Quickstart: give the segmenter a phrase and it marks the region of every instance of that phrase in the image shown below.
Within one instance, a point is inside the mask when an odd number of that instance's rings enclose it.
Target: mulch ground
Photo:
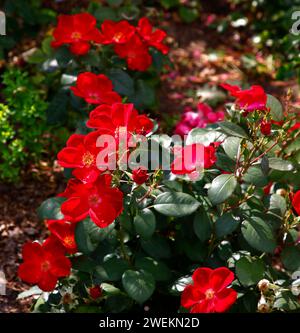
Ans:
[[[170,54],[171,61],[175,65],[170,74],[162,76],[162,86],[160,94],[160,115],[162,120],[169,118],[163,115],[170,115],[179,117],[185,106],[195,107],[198,101],[204,98],[200,95],[195,99],[189,92],[205,87],[211,88],[227,80],[241,80],[246,77],[250,83],[260,83],[270,92],[283,97],[288,87],[293,88],[297,100],[297,85],[295,81],[283,82],[272,81],[273,72],[268,70],[259,77],[248,72],[239,70],[243,67],[241,56],[246,53],[254,52],[245,42],[241,48],[241,36],[229,31],[226,35],[221,35],[209,28],[205,24],[206,17],[204,13],[199,22],[189,25],[185,25],[176,21],[176,17],[167,18],[165,23],[166,27],[173,39],[173,44]],[[62,175],[52,168],[45,166],[34,170],[29,170],[21,183],[17,186],[0,184],[0,269],[5,272],[7,280],[7,295],[0,297],[0,312],[28,312],[32,303],[32,299],[17,300],[17,295],[30,287],[17,279],[17,268],[21,260],[21,248],[26,241],[43,238],[46,232],[43,223],[38,220],[36,213],[37,208],[46,198],[57,195],[63,188]],[[267,59],[259,53],[258,59],[262,67],[267,66]]]

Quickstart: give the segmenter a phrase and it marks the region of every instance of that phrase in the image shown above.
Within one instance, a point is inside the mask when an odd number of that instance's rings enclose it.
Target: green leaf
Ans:
[[[124,272],[125,271],[129,268],[129,264],[124,260],[121,258],[114,256],[113,256],[104,261],[104,263],[100,266],[95,267],[96,272],[96,276],[102,280],[103,281],[116,281],[120,280]]]
[[[266,105],[269,109],[270,107],[270,113],[272,117],[273,120],[277,121],[281,121],[283,118],[284,117],[282,104],[281,103],[277,98],[273,96],[268,94],[267,97],[267,103]]]
[[[263,187],[267,185],[268,183],[268,179],[264,174],[261,168],[257,166],[251,166],[243,177],[243,181],[244,181],[249,184],[252,184],[259,187]]]
[[[95,250],[100,242],[104,240],[110,233],[114,227],[114,223],[105,228],[100,228],[93,222],[88,218],[83,221],[77,223],[75,231],[75,238],[77,246],[79,251],[85,254],[89,254]]]
[[[290,292],[288,291],[283,291],[276,296],[275,301],[273,307],[279,309],[286,311],[294,311],[300,308],[300,304],[298,298]]]
[[[166,9],[169,9],[178,5],[179,4],[179,0],[160,0],[161,5]]]
[[[108,4],[108,5],[117,7],[121,5],[124,1],[125,0],[106,0]]]
[[[46,109],[47,119],[48,123],[51,125],[61,124],[65,122],[67,118],[67,111],[68,111],[67,107],[69,99],[69,94],[68,90],[60,89],[54,96],[50,103],[50,104],[47,110]]]
[[[269,158],[269,166],[272,170],[273,169],[281,171],[290,171],[294,168],[292,163],[288,161],[277,158]]]
[[[258,217],[254,217],[248,221],[244,221],[242,225],[242,233],[247,243],[255,249],[260,251],[269,253],[273,253],[276,247],[276,240],[271,227],[267,222],[262,219]]]
[[[244,129],[234,123],[230,122],[222,122],[217,124],[221,127],[221,132],[222,132],[231,136],[233,136],[243,138],[248,138],[248,137]]]
[[[151,210],[146,208],[147,209],[141,210],[137,216],[135,216],[133,224],[134,224],[136,232],[143,238],[146,239],[150,239],[153,234],[155,230],[156,226],[156,221],[155,216]]]
[[[214,130],[210,130],[203,128],[194,128],[189,132],[186,140],[186,144],[189,145],[195,143],[200,143],[206,146],[208,146],[210,143],[219,141],[220,142],[225,140],[226,136],[218,131]]]
[[[69,64],[73,57],[71,53],[68,48],[69,47],[63,46],[59,48],[58,48],[56,52],[55,53],[55,59],[56,59],[59,66],[63,68],[67,67],[68,63]]]
[[[34,286],[29,289],[22,292],[23,293],[18,294],[17,299],[18,300],[19,300],[36,295],[40,295],[44,292],[37,286]]]
[[[187,285],[191,284],[192,283],[192,279],[191,276],[184,276],[179,278],[173,283],[173,284],[170,289],[170,291],[172,294],[177,296],[180,295]]]
[[[224,141],[223,146],[225,152],[231,159],[236,160],[239,153],[241,143],[242,139],[237,137],[229,137]]]
[[[113,83],[114,89],[115,91],[124,96],[130,96],[134,94],[135,93],[134,82],[132,78],[124,71],[120,69],[111,69],[107,74]]]
[[[162,237],[155,235],[149,240],[143,240],[141,241],[141,245],[144,251],[150,255],[151,257],[158,258],[169,258],[171,255],[171,251],[168,243],[166,239]]]
[[[204,244],[196,239],[195,241],[186,240],[182,240],[182,247],[184,251],[188,258],[192,261],[198,262],[200,261],[201,262],[205,261],[208,252],[208,248],[206,244]]]
[[[108,313],[119,313],[123,311],[128,311],[132,306],[133,300],[126,295],[122,294],[117,294],[119,295],[113,295],[107,298],[107,300],[105,304],[105,312]]]
[[[263,263],[262,259],[258,259],[244,256],[236,262],[236,274],[239,280],[244,287],[248,287],[254,285],[255,285],[264,277],[265,267],[264,263]]]
[[[183,6],[180,6],[179,10],[179,14],[184,23],[191,23],[195,21],[199,16],[198,9],[196,8],[191,8]]]
[[[78,256],[71,258],[72,264],[72,268],[79,271],[87,273],[92,273],[95,268],[96,264],[96,262],[92,259],[84,255],[79,255],[81,256]]]
[[[212,184],[208,191],[208,196],[212,203],[212,204],[216,205],[222,203],[232,195],[237,185],[237,181],[234,175],[230,174],[222,174],[217,177],[213,180]]]
[[[116,21],[118,20],[118,16],[115,10],[111,8],[107,7],[102,7],[102,6],[98,8],[93,14],[100,23],[103,23],[103,21],[108,20]]]
[[[270,201],[269,210],[279,215],[284,216],[285,213],[287,209],[287,207],[285,199],[280,195],[276,194],[272,194],[270,198]]]
[[[145,302],[146,300],[150,298],[154,291],[155,287],[155,281],[150,273],[146,272],[142,270],[138,271],[128,270],[122,275],[122,283],[125,290],[130,297],[136,301],[141,304]]]
[[[154,208],[160,213],[167,216],[180,217],[192,214],[197,210],[200,204],[197,200],[190,195],[185,193],[173,192],[167,192],[163,193],[157,197],[154,203]]]
[[[61,219],[65,216],[61,213],[61,205],[65,200],[65,198],[59,197],[53,197],[55,198],[50,198],[43,202],[39,208],[37,209],[37,213],[40,220],[52,219],[56,220]]]
[[[236,230],[240,223],[240,218],[233,215],[233,213],[225,213],[224,215],[220,216],[217,220],[215,224],[215,230],[217,238],[221,238],[230,234]]]
[[[285,248],[284,249],[281,254],[281,258],[285,268],[289,270],[297,271],[300,267],[300,248],[297,246],[290,246]]]
[[[168,281],[171,277],[171,272],[170,270],[163,262],[150,257],[141,257],[136,260],[135,264],[136,268],[144,270],[152,274],[155,280],[160,281]]]
[[[137,80],[136,82],[134,95],[127,96],[129,97],[129,102],[133,103],[137,109],[150,109],[156,106],[156,95],[154,87],[150,85],[147,81],[143,80]]]
[[[193,225],[195,233],[202,243],[206,241],[211,237],[212,229],[212,223],[207,211],[205,209],[201,209],[201,210],[197,212],[194,218]]]
[[[39,49],[37,49],[33,54],[28,57],[27,62],[30,64],[39,64],[47,60],[47,57],[43,51]]]

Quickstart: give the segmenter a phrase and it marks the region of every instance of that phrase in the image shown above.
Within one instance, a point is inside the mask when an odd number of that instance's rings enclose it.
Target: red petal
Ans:
[[[205,292],[206,290],[210,288],[210,277],[213,271],[212,269],[203,267],[195,270],[192,276],[193,282],[194,280],[194,285],[198,287],[196,288],[200,288],[200,290]]]
[[[41,269],[40,262],[25,262],[19,266],[18,273],[18,277],[19,275],[20,279],[28,283],[33,284],[37,284],[41,277]]]
[[[39,282],[38,283],[39,288],[43,290],[44,291],[52,291],[55,287],[57,282],[57,278],[48,271],[42,274]]]
[[[228,286],[230,284],[231,284],[234,279],[234,275],[228,268],[224,267],[219,267],[212,272],[210,278],[210,284],[212,288],[215,292],[218,292],[222,290]]]
[[[229,289],[225,289],[220,292],[216,294],[215,299],[215,311],[218,312],[224,312],[228,310],[235,302],[237,298],[237,292],[231,288],[227,288]]]
[[[83,220],[88,214],[88,210],[89,208],[86,202],[80,198],[73,197],[64,202],[61,206],[61,210],[63,214],[67,217],[70,217],[72,220],[77,221]]]

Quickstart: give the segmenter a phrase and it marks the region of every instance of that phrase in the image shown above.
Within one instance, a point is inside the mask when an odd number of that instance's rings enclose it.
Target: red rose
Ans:
[[[18,275],[24,281],[31,284],[36,284],[44,291],[52,291],[55,287],[59,278],[69,276],[71,267],[71,263],[69,259],[65,257],[65,251],[59,242],[50,237],[41,245],[36,242],[30,243],[30,242],[24,245],[22,254],[24,262],[19,266]]]
[[[135,34],[127,43],[123,44],[119,44],[115,45],[115,51],[119,57],[125,59],[127,63],[129,69],[134,70],[142,71],[146,71],[150,67],[152,63],[152,58],[149,53],[147,45],[143,43],[139,36]]]
[[[178,155],[174,160],[171,166],[172,173],[179,175],[187,174],[191,174],[195,172],[202,167],[206,168],[210,168],[217,160],[216,155],[216,149],[217,143],[213,143],[206,147],[201,144],[194,144],[186,146],[178,152]],[[202,154],[203,149],[203,156]]]
[[[147,44],[157,49],[163,53],[163,54],[167,54],[169,50],[169,49],[163,42],[167,36],[166,32],[160,29],[155,29],[157,30],[153,31],[153,28],[148,19],[148,18],[144,17],[139,20],[137,30],[138,33]]]
[[[260,86],[255,85],[250,87],[249,89],[243,90],[240,87],[227,84],[221,84],[221,88],[222,87],[230,92],[231,96],[236,97],[236,104],[242,109],[248,112],[251,112],[257,110],[262,110],[262,111],[266,110],[267,95],[266,94],[263,88]]]
[[[61,243],[64,247],[68,253],[72,254],[77,252],[77,247],[75,239],[75,233],[76,223],[72,223],[64,219],[60,219],[62,220],[48,220],[46,223],[48,228],[52,235],[56,237]]]
[[[102,295],[102,290],[100,286],[98,285],[90,288],[89,289],[89,294],[91,298],[95,300],[101,297]]]
[[[96,180],[100,173],[100,171],[96,165],[97,154],[100,152],[100,148],[96,148],[96,142],[99,135],[97,132],[92,132],[87,135],[75,134],[71,135],[67,142],[66,147],[61,150],[58,154],[58,162],[62,167],[71,168],[75,168],[72,173],[74,176],[83,182],[86,183],[92,182]]]
[[[68,198],[61,206],[61,210],[67,220],[75,221],[80,221],[89,216],[94,223],[101,228],[104,228],[111,224],[121,213],[123,209],[123,194],[119,189],[111,187],[111,175],[105,174],[98,177],[98,179],[93,183],[84,184],[76,179],[69,180],[66,190],[61,194],[59,196]]]
[[[185,308],[189,309],[191,313],[201,313],[224,312],[230,308],[237,299],[237,292],[231,288],[226,288],[230,285],[234,279],[234,275],[230,270],[225,267],[221,267],[214,270],[207,268],[199,268],[195,270],[192,276],[193,284],[187,285],[181,295],[181,305]]]
[[[262,134],[266,136],[269,136],[271,133],[272,126],[271,122],[262,121],[260,125],[260,129]]]
[[[53,33],[54,39],[51,45],[56,48],[66,44],[70,46],[70,51],[74,54],[79,55],[83,55],[87,53],[90,49],[90,42],[98,42],[101,36],[99,31],[96,27],[96,20],[91,14],[85,13],[70,15],[60,15],[58,18],[58,24]]]
[[[115,92],[113,92],[113,86],[111,80],[106,77],[105,75],[101,74],[97,75],[89,72],[79,74],[77,78],[76,86],[70,88],[75,95],[79,97],[84,98],[87,103],[94,104],[111,104],[121,102],[121,97]]]
[[[135,28],[126,21],[124,20],[119,22],[115,22],[110,20],[106,20],[102,23],[101,28],[102,32],[101,37],[101,43],[104,44],[123,44],[129,41],[134,34],[135,32]]]
[[[300,191],[297,191],[293,196],[292,201],[292,205],[294,209],[298,216],[300,216]]]
[[[139,169],[133,170],[132,175],[133,180],[136,184],[140,185],[145,183],[149,178],[149,176],[146,169],[141,168],[137,168]]]
[[[93,110],[90,114],[89,120],[87,122],[87,126],[91,128],[96,128],[99,133],[111,134],[114,137],[117,133],[118,128],[122,127],[126,127],[128,133],[144,134],[148,134],[153,128],[153,122],[145,115],[139,115],[137,110],[135,110],[133,104],[126,104],[116,103],[111,106],[106,105],[102,105]]]

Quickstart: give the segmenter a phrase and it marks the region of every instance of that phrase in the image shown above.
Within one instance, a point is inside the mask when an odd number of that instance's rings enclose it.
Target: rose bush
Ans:
[[[32,309],[36,312],[103,312],[142,311],[145,304],[151,311],[190,312],[248,312],[295,311],[299,309],[296,271],[300,266],[300,251],[298,237],[299,209],[299,130],[287,98],[286,108],[260,86],[253,86],[248,89],[222,84],[235,99],[226,109],[226,121],[206,121],[211,110],[205,113],[206,128],[197,125],[187,134],[184,147],[179,145],[167,135],[156,136],[157,123],[139,110],[148,108],[143,99],[148,99],[138,75],[154,75],[152,51],[167,53],[167,47],[163,42],[166,36],[165,32],[153,28],[149,21],[143,18],[135,26],[123,21],[116,23],[105,21],[98,32],[93,19],[89,20],[90,25],[83,25],[79,16],[63,16],[54,32],[56,55],[63,51],[68,53],[61,73],[64,78],[70,69],[75,70],[77,78],[63,88],[64,93],[69,94],[77,108],[85,111],[88,118],[58,154],[58,162],[64,167],[69,178],[66,190],[56,197],[47,199],[37,211],[49,230],[49,237],[44,241],[29,243],[24,246],[22,263],[18,274],[25,282],[39,286],[29,293],[40,296]],[[131,142],[158,144],[160,153],[155,167],[123,169],[122,165],[139,147],[127,145]],[[98,138],[104,135],[113,136],[114,142],[105,146],[98,145]],[[171,155],[170,170],[162,169],[164,158]],[[196,154],[197,147],[203,152],[200,160]],[[108,67],[100,67],[101,61],[105,61]],[[65,28],[63,20],[71,23]],[[106,162],[112,157],[116,163]]]

